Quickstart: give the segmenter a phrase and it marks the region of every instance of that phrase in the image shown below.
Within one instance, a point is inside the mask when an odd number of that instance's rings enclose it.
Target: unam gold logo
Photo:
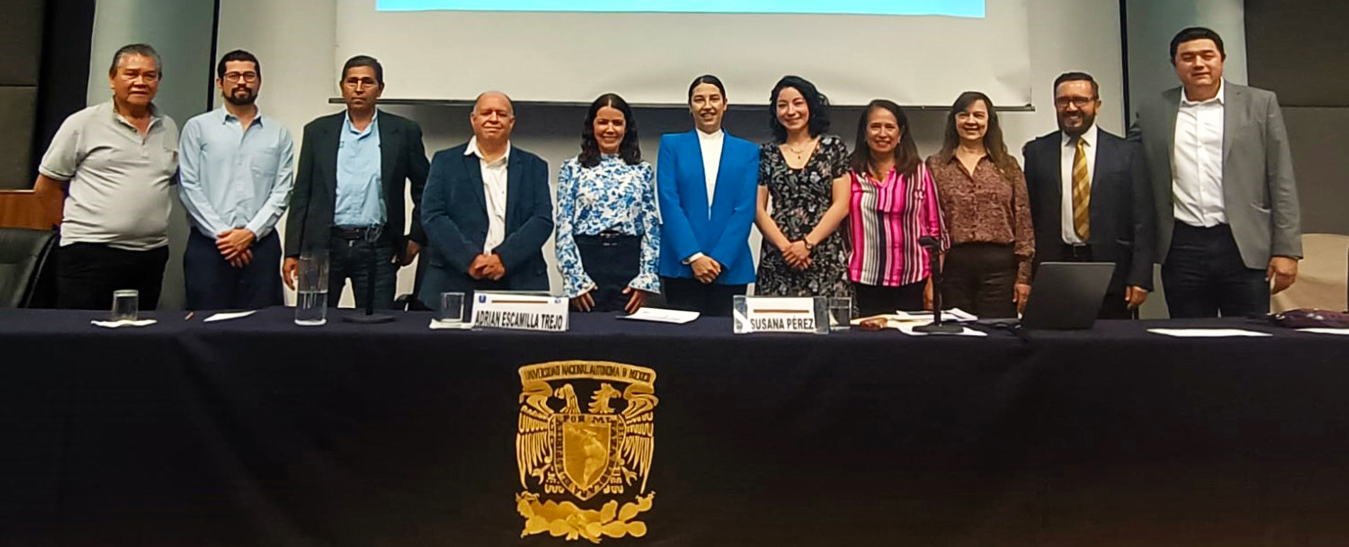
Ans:
[[[564,361],[531,365],[519,368],[522,388],[516,446],[520,481],[524,491],[516,495],[517,511],[526,521],[521,537],[544,533],[573,540],[583,538],[598,544],[604,538],[643,537],[647,532],[646,524],[634,518],[651,508],[655,492],[645,491],[654,452],[654,409],[659,402],[654,393],[655,372],[648,368],[610,362]],[[583,413],[573,381],[595,384]],[[596,497],[609,500],[590,510],[583,506]],[[632,497],[620,506],[620,499],[631,491]]]

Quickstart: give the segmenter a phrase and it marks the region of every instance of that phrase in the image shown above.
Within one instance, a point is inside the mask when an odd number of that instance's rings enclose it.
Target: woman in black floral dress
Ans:
[[[839,137],[823,133],[829,128],[828,101],[810,82],[796,76],[786,76],[773,88],[770,104],[773,141],[762,145],[760,152],[759,193],[756,223],[763,237],[755,291],[758,295],[844,297],[853,294],[847,278],[848,239],[839,229],[849,210],[850,187],[847,147]]]

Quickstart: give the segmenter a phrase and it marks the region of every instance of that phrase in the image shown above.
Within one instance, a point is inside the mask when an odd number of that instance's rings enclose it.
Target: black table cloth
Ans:
[[[602,538],[606,545],[1241,546],[1344,545],[1349,525],[1349,338],[1284,331],[1246,321],[1102,322],[1091,332],[912,338],[894,331],[809,335],[732,335],[728,320],[704,319],[682,326],[621,321],[607,316],[573,315],[569,334],[429,330],[427,314],[400,314],[392,324],[296,327],[288,309],[268,309],[248,318],[211,324],[165,312],[151,328],[107,330],[89,326],[90,312],[0,310],[0,545],[47,546],[140,545],[580,545],[545,533],[526,537],[515,497],[522,489],[515,444],[522,402],[519,368],[564,359],[617,362],[655,370],[654,450],[647,492],[654,492],[643,538]],[[1176,339],[1145,332],[1157,326],[1220,326],[1275,333],[1267,338]],[[598,510],[600,500],[571,501]]]

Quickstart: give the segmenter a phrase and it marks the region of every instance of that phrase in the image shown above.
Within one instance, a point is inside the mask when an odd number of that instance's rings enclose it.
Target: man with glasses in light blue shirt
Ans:
[[[217,84],[225,101],[223,107],[192,118],[183,128],[180,144],[180,198],[188,210],[193,228],[184,255],[187,306],[189,310],[254,309],[283,304],[281,282],[277,274],[282,254],[280,238],[273,228],[286,209],[293,182],[293,140],[288,130],[277,120],[262,115],[255,103],[262,80],[260,63],[253,54],[238,49],[223,56],[217,66]]]

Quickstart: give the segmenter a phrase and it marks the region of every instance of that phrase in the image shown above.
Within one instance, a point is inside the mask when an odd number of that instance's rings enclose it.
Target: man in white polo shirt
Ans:
[[[58,268],[58,307],[69,309],[108,309],[115,290],[138,289],[141,309],[156,308],[168,253],[168,226],[171,207],[170,187],[177,169],[178,128],[172,119],[159,113],[153,102],[162,75],[159,54],[147,44],[132,44],[118,49],[108,72],[112,101],[88,107],[66,118],[41,161],[35,191],[49,201],[64,200]]]

